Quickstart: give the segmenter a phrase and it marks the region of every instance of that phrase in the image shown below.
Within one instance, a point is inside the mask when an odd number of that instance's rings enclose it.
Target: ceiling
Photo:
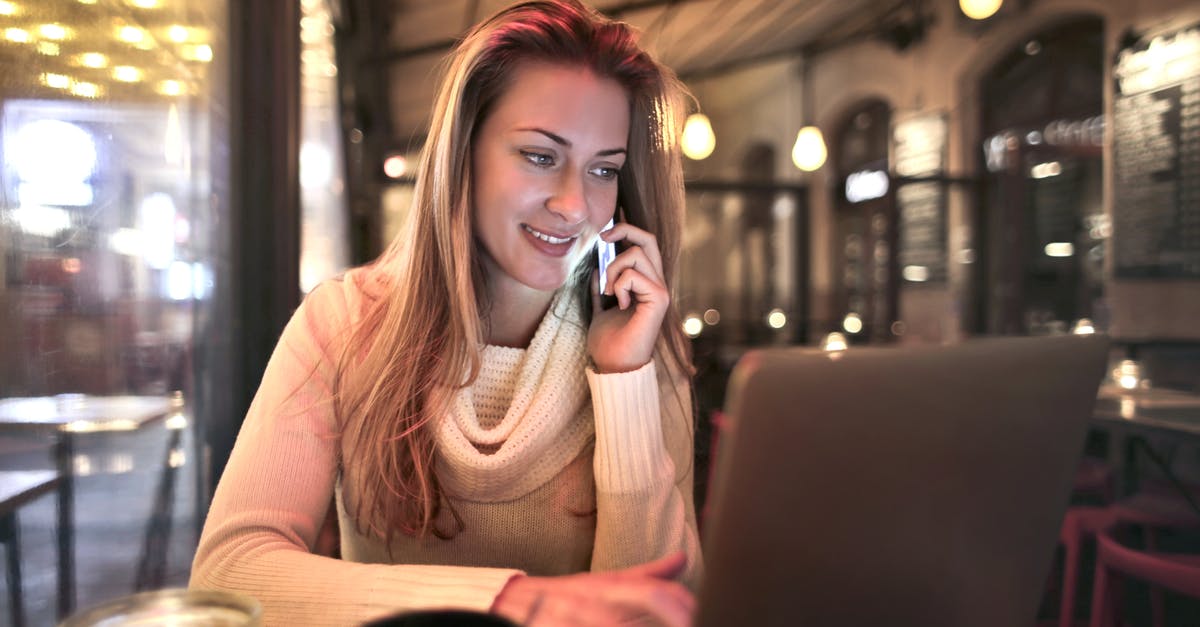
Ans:
[[[755,63],[799,54],[804,50],[820,50],[861,38],[882,37],[901,47],[912,41],[914,22],[921,29],[924,2],[920,0],[591,0],[591,4],[602,12],[627,22],[642,32],[643,45],[688,82]],[[384,84],[391,138],[401,142],[423,137],[437,79],[437,64],[472,24],[509,4],[511,0],[375,0],[371,11],[387,22],[375,26],[381,43],[370,53],[368,73]]]

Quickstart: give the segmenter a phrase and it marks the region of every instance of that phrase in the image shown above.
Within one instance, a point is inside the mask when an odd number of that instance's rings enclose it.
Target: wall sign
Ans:
[[[1114,185],[1113,230],[1114,274],[1120,278],[1200,278],[1200,24],[1142,40],[1119,52],[1114,70],[1116,92],[1114,106]]]
[[[929,181],[906,182],[902,180],[896,186],[896,195],[899,218],[899,236],[898,259],[903,280],[907,283],[939,283],[945,281],[947,275],[946,192],[945,183]],[[927,178],[943,176],[945,171],[947,143],[947,121],[944,114],[923,112],[909,115],[897,115],[894,119],[891,134],[891,160],[896,177]]]

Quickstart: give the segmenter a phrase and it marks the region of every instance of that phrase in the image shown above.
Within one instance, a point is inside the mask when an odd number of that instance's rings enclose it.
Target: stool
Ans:
[[[25,623],[20,567],[19,534],[17,515],[18,509],[35,498],[50,491],[58,484],[59,474],[52,471],[2,471],[0,475],[0,541],[5,547],[11,620],[14,627],[22,627]]]
[[[1109,528],[1097,534],[1097,557],[1090,627],[1104,627],[1113,624],[1116,602],[1122,575],[1136,578],[1158,587],[1168,589],[1191,598],[1200,599],[1200,555],[1185,555],[1136,550],[1120,544],[1113,535],[1113,529]],[[1161,622],[1161,615],[1155,617],[1156,622]]]

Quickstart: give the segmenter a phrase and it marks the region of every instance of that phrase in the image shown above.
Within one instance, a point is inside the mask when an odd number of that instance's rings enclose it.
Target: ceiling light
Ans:
[[[108,59],[106,55],[99,53],[91,52],[82,54],[77,57],[78,64],[87,67],[97,69],[108,67]]]
[[[129,0],[129,4],[137,8],[146,9],[155,9],[162,6],[162,0]]]
[[[120,40],[132,44],[136,44],[142,42],[146,37],[146,33],[143,29],[133,26],[123,26],[118,29],[115,36]]]
[[[43,38],[57,41],[60,40],[66,39],[68,35],[68,30],[60,24],[50,23],[40,25],[38,29],[39,33]]]
[[[135,67],[131,66],[118,66],[113,68],[112,76],[115,80],[130,83],[141,81],[143,75],[142,71]]]
[[[71,83],[71,79],[65,75],[54,73],[43,73],[40,77],[41,82],[46,86],[58,89],[65,89],[69,87]]]
[[[97,84],[86,82],[76,82],[71,87],[70,92],[77,96],[93,99],[99,97],[101,90]]]
[[[182,82],[174,80],[165,80],[160,82],[156,88],[156,91],[161,94],[168,96],[178,96],[183,94],[185,90]]]
[[[13,3],[6,0],[0,0],[0,15],[8,16],[12,16],[16,14],[19,8]]]
[[[18,28],[8,28],[4,30],[4,37],[9,41],[17,43],[27,43],[31,41],[31,37],[28,31]]]
[[[175,43],[182,43],[188,40],[189,34],[188,29],[181,25],[172,25],[167,32],[168,38]]]
[[[46,56],[58,56],[60,53],[60,46],[56,43],[52,42],[42,41],[37,44],[36,48],[39,53]]]
[[[183,49],[182,54],[185,59],[203,62],[211,62],[213,58],[213,53],[211,47],[205,43],[200,45],[188,46]]]

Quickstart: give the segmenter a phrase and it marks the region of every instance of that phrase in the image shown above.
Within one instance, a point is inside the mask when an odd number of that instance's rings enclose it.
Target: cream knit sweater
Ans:
[[[372,269],[358,269],[313,291],[290,321],[270,361],[213,500],[193,565],[191,587],[243,591],[262,602],[265,625],[351,625],[402,610],[448,607],[485,611],[514,574],[549,575],[624,568],[683,549],[689,557],[684,582],[695,588],[702,570],[692,499],[692,445],[690,397],[687,380],[655,361],[631,373],[599,375],[587,367],[586,331],[568,297],[557,297],[527,349],[484,346],[482,370],[474,386],[457,395],[452,412],[438,423],[439,476],[465,526],[452,540],[400,536],[389,549],[381,541],[357,533],[353,518],[354,491],[342,484],[336,456],[342,443],[332,412],[329,392],[340,339],[359,318],[369,297]],[[337,505],[341,534],[342,561],[310,553],[333,495]],[[354,450],[342,449],[344,463],[354,463]]]

